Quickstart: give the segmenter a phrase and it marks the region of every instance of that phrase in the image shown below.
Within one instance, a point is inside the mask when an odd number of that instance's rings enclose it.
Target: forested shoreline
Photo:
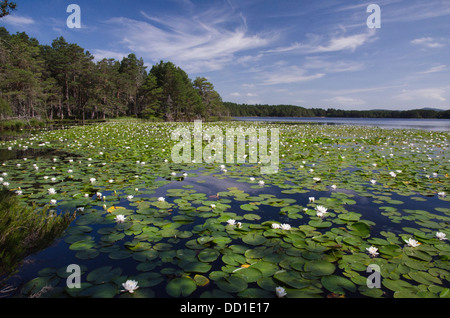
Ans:
[[[352,110],[348,110],[312,108],[307,108],[291,105],[251,105],[226,102],[223,105],[230,111],[230,115],[234,117],[323,117],[372,118],[423,118],[450,119],[450,110],[442,111],[427,109],[420,109],[400,111],[390,110],[370,110],[364,111]]]
[[[120,60],[110,59],[96,60],[92,54],[76,44],[69,43],[62,37],[56,38],[51,45],[41,45],[36,38],[29,37],[25,32],[10,34],[5,27],[0,27],[0,120],[11,119],[15,120],[11,127],[21,126],[20,121],[39,123],[58,120],[75,120],[84,122],[88,120],[102,120],[127,116],[162,121],[191,121],[195,119],[212,120],[234,117],[336,117],[373,118],[450,118],[450,110],[442,111],[430,109],[422,109],[402,111],[382,110],[372,110],[368,111],[310,108],[291,105],[252,105],[224,102],[212,83],[202,76],[191,80],[186,72],[172,63],[163,61],[151,67],[148,72],[143,60],[132,53]]]
[[[25,33],[10,34],[4,27],[0,27],[0,118],[31,118],[47,120],[64,119],[92,120],[127,116],[174,121],[178,121],[227,116],[229,112],[224,108],[220,95],[214,90],[214,86],[203,77],[198,77],[194,80],[190,79],[185,71],[170,62],[161,62],[155,65],[148,71],[142,58],[138,58],[132,53],[120,61],[113,59],[94,60],[94,56],[76,44],[69,43],[62,37],[55,39],[51,45],[42,45],[35,39],[30,37]]]

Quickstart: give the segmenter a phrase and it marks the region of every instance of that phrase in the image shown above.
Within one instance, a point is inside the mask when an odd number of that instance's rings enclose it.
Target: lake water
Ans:
[[[306,117],[235,117],[236,120],[243,121],[253,121],[276,122],[289,122],[310,123],[314,123],[330,125],[351,125],[372,126],[389,129],[420,129],[434,131],[450,131],[450,119],[421,119],[375,118],[328,118]]]

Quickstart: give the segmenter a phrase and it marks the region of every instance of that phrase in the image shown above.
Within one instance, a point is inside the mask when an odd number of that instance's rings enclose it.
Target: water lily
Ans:
[[[371,181],[370,179],[370,183],[373,185],[376,184],[377,181],[373,179]]]
[[[394,172],[392,170],[389,174],[393,177],[396,177],[398,175]]]
[[[20,190],[16,190],[15,192],[17,195],[21,195],[24,193]]]
[[[262,185],[261,186],[265,184],[266,183],[262,180],[261,179],[258,183],[260,184],[258,185]]]
[[[323,216],[327,213],[327,208],[323,207],[325,206],[318,205],[316,208],[316,210],[319,217],[319,214]]]
[[[54,205],[58,202],[54,199],[51,199],[50,202],[51,205]]]
[[[274,223],[270,226],[274,229],[278,229],[282,226],[280,224]]]
[[[378,248],[377,248],[373,246],[372,246],[368,248],[366,248],[366,249],[370,255],[370,256],[374,257],[378,255],[379,254],[378,252]]]
[[[131,200],[135,197],[132,195],[128,195],[127,198],[129,200]]]
[[[126,217],[123,215],[117,215],[114,220],[119,223],[123,223],[125,221]]]
[[[279,298],[281,298],[287,295],[287,294],[284,288],[282,287],[276,287],[275,292],[276,292],[276,296]]]
[[[446,195],[446,193],[444,192],[438,192],[438,196],[441,197],[445,197]]]
[[[230,219],[226,222],[230,225],[235,225],[236,221],[234,219]]]
[[[290,230],[291,228],[292,227],[288,224],[281,224],[280,227],[282,230]]]
[[[413,247],[418,247],[421,243],[416,240],[415,240],[411,238],[410,238],[407,240],[404,241],[406,242],[408,246]]]
[[[446,234],[442,232],[438,232],[437,231],[436,236],[439,240],[446,240],[447,238],[446,239]]]
[[[315,201],[315,197],[309,197],[309,202],[312,203]]]
[[[92,184],[96,182],[96,179],[94,178],[90,178],[90,181]]]
[[[49,188],[48,191],[49,194],[52,195],[56,194],[56,190],[53,188]]]
[[[163,197],[159,197],[157,200],[160,202],[164,202],[165,200],[165,198]]]
[[[132,293],[139,288],[138,283],[138,281],[132,280],[128,280],[124,283],[122,283],[122,285],[124,288],[125,289],[120,291],[124,292],[128,291],[126,292]]]
[[[215,204],[211,204],[210,206],[213,210],[214,208],[215,210],[216,206]]]

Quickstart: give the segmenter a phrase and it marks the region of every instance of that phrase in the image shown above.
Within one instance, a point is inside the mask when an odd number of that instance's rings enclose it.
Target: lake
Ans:
[[[334,118],[300,117],[237,117],[234,119],[241,121],[251,121],[274,122],[287,122],[310,123],[315,123],[329,125],[348,125],[371,126],[390,129],[420,129],[434,131],[450,131],[450,119],[413,119],[391,118]]]
[[[8,280],[0,280],[1,297],[108,298],[119,297],[172,298],[276,298],[276,287],[284,288],[288,298],[365,297],[447,297],[450,292],[449,240],[445,236],[450,237],[449,178],[450,160],[448,130],[433,131],[437,125],[428,129],[389,130],[366,126],[337,124],[335,119],[321,119],[324,125],[294,122],[294,118],[275,118],[272,123],[259,118],[260,122],[246,121],[203,123],[204,129],[219,128],[224,132],[230,128],[244,133],[248,128],[279,129],[279,171],[274,174],[262,174],[260,164],[241,163],[173,162],[171,151],[178,141],[171,138],[176,128],[192,129],[193,123],[115,122],[38,132],[28,137],[0,142],[0,175],[5,189],[15,192],[20,203],[60,215],[67,212],[76,217],[64,233],[49,246],[26,256]],[[369,263],[381,266],[381,287],[371,289],[367,285]],[[68,287],[68,265],[79,265],[81,288]],[[129,280],[136,280],[140,287],[133,293],[126,291],[123,285]]]

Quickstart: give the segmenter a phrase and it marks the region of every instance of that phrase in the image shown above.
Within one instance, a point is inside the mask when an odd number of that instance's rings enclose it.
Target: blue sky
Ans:
[[[50,44],[55,37],[63,36],[69,43],[76,43],[92,53],[97,59],[108,58],[120,59],[132,52],[143,59],[149,68],[161,60],[173,62],[187,72],[192,79],[199,76],[208,78],[225,101],[254,104],[289,104],[307,107],[350,109],[384,109],[401,110],[428,107],[450,109],[450,0],[374,0],[370,1],[236,0],[153,0],[149,1],[101,0],[42,1],[30,0],[16,0],[19,9],[9,16],[0,20],[0,26],[5,26],[10,33],[25,32],[43,44]],[[67,28],[67,6],[72,3],[81,6],[81,29]],[[367,7],[373,3],[380,7],[381,28],[369,28],[366,21],[372,12],[367,12]]]

